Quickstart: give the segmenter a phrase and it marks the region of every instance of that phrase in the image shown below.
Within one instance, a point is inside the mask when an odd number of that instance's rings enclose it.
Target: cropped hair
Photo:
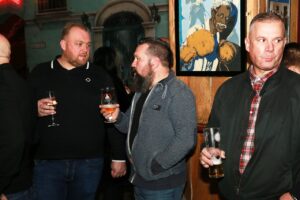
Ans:
[[[155,56],[159,58],[163,66],[170,68],[172,68],[173,64],[173,54],[169,46],[169,44],[161,39],[154,38],[150,37],[146,38],[145,38],[139,41],[138,45],[145,44],[149,45],[148,46],[147,53],[148,53],[153,56]]]
[[[89,29],[84,25],[80,23],[70,22],[71,23],[67,23],[64,27],[61,34],[61,39],[64,39],[65,36],[69,34],[70,30],[75,27],[76,27],[83,30],[87,32],[89,32]]]
[[[284,27],[284,21],[281,16],[273,12],[263,12],[265,13],[260,13],[258,14],[251,20],[250,25],[250,30],[252,26],[252,25],[257,22],[272,21],[280,21],[283,25]]]
[[[295,42],[292,42],[287,44],[286,43],[283,55],[283,63],[284,63],[286,67],[293,66],[295,66],[300,67],[300,44]]]

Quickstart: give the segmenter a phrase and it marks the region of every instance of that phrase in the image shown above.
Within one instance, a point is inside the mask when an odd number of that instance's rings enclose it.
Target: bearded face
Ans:
[[[147,92],[150,88],[152,84],[153,80],[153,71],[151,70],[150,63],[148,65],[148,69],[149,69],[146,75],[145,76],[141,76],[135,69],[134,76],[134,80],[133,78],[134,83],[133,85],[135,89],[136,92],[140,92],[143,93]]]
[[[71,65],[75,67],[77,67],[86,64],[89,58],[90,49],[91,41],[90,36],[88,32],[77,27],[73,27],[70,31],[69,34],[64,37],[61,41],[61,47],[63,50],[63,56],[66,62]]]
[[[148,46],[147,44],[143,44],[138,46],[134,54],[134,59],[132,63],[132,68],[135,74],[134,79],[134,86],[136,91],[139,92],[145,92],[149,90],[152,85],[153,81],[154,74],[151,63],[151,57],[147,52]]]

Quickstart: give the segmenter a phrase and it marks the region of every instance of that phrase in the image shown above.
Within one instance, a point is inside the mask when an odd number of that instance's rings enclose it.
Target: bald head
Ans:
[[[9,62],[10,58],[11,50],[9,41],[2,35],[0,33],[0,64],[7,63]]]

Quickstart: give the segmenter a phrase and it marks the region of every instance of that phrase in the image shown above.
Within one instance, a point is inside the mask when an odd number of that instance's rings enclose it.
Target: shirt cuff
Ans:
[[[126,160],[112,160],[112,162],[126,162]]]

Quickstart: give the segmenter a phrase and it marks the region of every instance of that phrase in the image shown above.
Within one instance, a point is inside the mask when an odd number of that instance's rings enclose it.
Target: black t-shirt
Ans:
[[[131,133],[129,134],[130,138],[129,137],[130,144],[130,148],[132,148],[133,141],[137,133],[139,124],[139,121],[141,113],[144,103],[147,98],[148,95],[150,91],[149,89],[146,93],[142,93],[136,104],[135,111],[133,117],[131,129]]]

